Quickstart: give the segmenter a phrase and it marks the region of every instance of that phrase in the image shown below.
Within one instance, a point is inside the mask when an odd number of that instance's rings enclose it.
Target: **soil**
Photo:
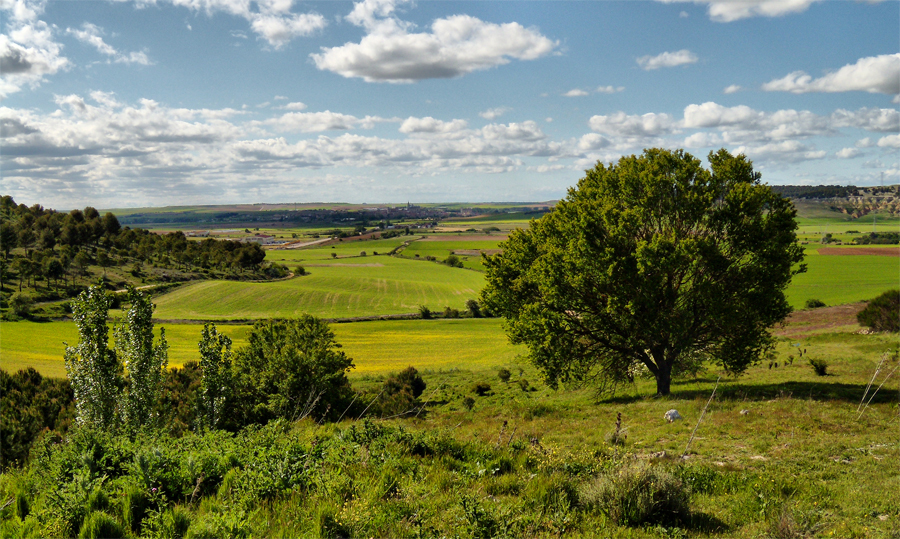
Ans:
[[[864,255],[891,256],[900,257],[900,248],[896,247],[855,247],[851,248],[835,247],[822,247],[817,250],[819,255],[832,255],[843,256]]]
[[[421,240],[425,242],[438,241],[453,241],[457,242],[472,241],[504,241],[508,239],[506,235],[496,234],[497,235],[477,234],[470,234],[468,235],[442,235],[428,236]]]
[[[837,306],[795,311],[787,318],[783,327],[776,328],[775,335],[781,337],[800,338],[808,334],[828,330],[836,330],[840,328],[850,329],[854,331],[859,329],[856,314],[865,307],[866,301]]]

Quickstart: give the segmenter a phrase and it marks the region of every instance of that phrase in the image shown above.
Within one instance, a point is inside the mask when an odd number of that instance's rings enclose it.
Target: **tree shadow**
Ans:
[[[724,533],[729,531],[730,527],[723,521],[716,516],[701,512],[691,512],[687,526],[693,531],[697,531],[707,535]]]
[[[782,398],[817,401],[828,401],[841,400],[858,404],[866,391],[866,385],[823,381],[789,381],[780,383],[760,384],[735,382],[721,383],[716,391],[716,401],[761,401]],[[709,398],[713,388],[708,387],[703,389],[690,389],[678,390],[674,387],[670,396],[664,398],[672,400],[693,400],[699,398]],[[598,402],[609,404],[626,404],[657,397],[648,395],[624,395],[609,397]],[[896,398],[895,391],[885,391],[883,387],[872,399],[872,404],[880,404],[894,402]],[[704,383],[714,384],[715,380],[699,379],[690,381],[691,384]],[[868,397],[871,397],[877,387],[877,383],[869,389]]]

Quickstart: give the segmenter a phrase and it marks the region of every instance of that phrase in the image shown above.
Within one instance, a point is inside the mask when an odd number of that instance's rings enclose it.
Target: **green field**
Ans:
[[[439,261],[444,260],[455,251],[466,250],[470,251],[477,250],[494,250],[498,248],[498,244],[506,238],[498,236],[497,240],[491,241],[478,240],[466,241],[460,237],[460,241],[433,240],[429,239],[414,241],[399,253],[401,257],[409,258],[433,256]],[[465,268],[484,271],[484,267],[479,254],[458,254]]]
[[[802,308],[807,299],[819,299],[829,305],[835,305],[871,299],[886,290],[900,286],[900,257],[865,255],[841,256],[812,254],[809,250],[805,262],[808,268],[807,273],[795,276],[787,292],[789,302],[795,308]]]
[[[420,304],[439,310],[447,306],[463,309],[466,300],[477,297],[484,281],[480,273],[425,262],[388,257],[359,257],[350,261],[307,268],[311,275],[276,282],[258,283],[223,281],[208,281],[187,285],[157,298],[156,317],[160,319],[254,319],[295,316],[305,313],[327,318],[336,318],[408,313],[416,312]]]
[[[361,252],[366,252],[367,256],[371,256],[375,253],[382,255],[388,253],[405,242],[413,240],[420,236],[402,236],[388,239],[368,240],[360,240],[346,239],[331,246],[294,249],[266,249],[266,260],[289,265],[306,262],[331,260],[333,254],[340,258],[359,257]],[[315,241],[313,238],[307,241]]]
[[[354,361],[356,367],[350,375],[373,374],[379,375],[399,370],[411,365],[421,369],[482,369],[514,364],[516,356],[524,352],[524,348],[508,344],[499,319],[459,319],[455,320],[400,320],[337,324],[331,326],[337,341]],[[31,366],[44,375],[61,378],[66,376],[63,358],[65,348],[63,340],[74,346],[79,340],[74,322],[4,322],[0,328],[0,367],[10,373]],[[156,324],[157,336],[161,327],[165,328],[169,345],[169,366],[179,366],[199,358],[197,350],[202,324]],[[231,338],[235,349],[245,345],[250,325],[219,325],[218,330]]]

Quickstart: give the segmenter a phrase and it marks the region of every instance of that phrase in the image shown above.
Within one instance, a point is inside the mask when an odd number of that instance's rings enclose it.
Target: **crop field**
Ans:
[[[484,240],[482,236],[478,236],[479,240],[466,240],[464,235],[460,237],[450,236],[444,236],[439,240],[429,237],[425,239],[415,241],[401,251],[400,255],[406,258],[414,258],[417,254],[421,259],[432,255],[438,260],[444,260],[455,251],[468,251],[472,253],[457,253],[465,268],[483,271],[484,267],[481,261],[481,256],[474,251],[492,251],[497,249],[499,242],[505,240],[504,236],[498,236],[496,240]]]
[[[514,365],[517,356],[525,352],[523,347],[510,345],[500,326],[500,319],[469,319],[439,320],[398,320],[357,323],[331,324],[337,341],[356,365],[350,377],[362,375],[383,375],[412,365],[421,370],[482,370]],[[10,373],[31,366],[45,376],[65,378],[64,341],[72,345],[78,342],[77,328],[73,322],[51,322],[39,323],[22,321],[3,324],[0,334],[0,367]],[[157,338],[161,327],[165,328],[169,350],[169,364],[173,367],[199,359],[197,348],[202,324],[159,324],[155,327]],[[219,325],[218,330],[232,339],[234,350],[246,344],[250,325]],[[111,323],[110,346],[113,341]]]
[[[388,239],[368,240],[354,240],[350,238],[332,245],[324,246],[312,246],[307,248],[293,249],[266,249],[266,260],[269,261],[288,264],[288,265],[311,261],[324,261],[331,260],[334,254],[337,258],[358,257],[362,251],[370,256],[376,253],[381,254],[388,253],[405,242],[415,239],[419,236],[402,236]],[[308,241],[315,241],[313,238]]]
[[[466,300],[477,297],[484,281],[480,273],[424,262],[382,256],[351,259],[350,263],[330,264],[309,268],[310,275],[278,282],[260,283],[209,281],[187,285],[157,298],[156,317],[160,319],[253,319],[296,316],[305,313],[327,318],[336,318],[409,313],[415,312],[421,304],[437,310],[448,306],[462,310]]]
[[[829,305],[835,305],[871,299],[887,289],[897,288],[900,281],[900,258],[893,256],[860,255],[848,256],[819,255],[815,249],[807,249],[806,263],[808,268],[806,273],[795,276],[787,292],[789,301],[795,309],[802,308],[807,299],[818,299]],[[841,249],[854,249],[854,247],[841,247]]]

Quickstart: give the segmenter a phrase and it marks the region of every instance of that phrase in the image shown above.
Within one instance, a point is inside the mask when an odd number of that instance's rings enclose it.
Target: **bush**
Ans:
[[[426,388],[426,384],[414,367],[411,366],[401,372],[390,375],[382,385],[382,396],[380,404],[380,410],[382,415],[394,416],[414,409],[418,403],[418,398]]]
[[[507,369],[505,368],[501,368],[498,372],[498,377],[502,382],[507,383],[508,383],[511,376],[511,372]]]
[[[473,409],[475,402],[473,398],[471,397],[466,397],[462,402],[463,407],[467,410],[470,411]]]
[[[805,303],[805,309],[812,309],[824,307],[827,305],[819,299],[808,299]]]
[[[33,306],[34,301],[29,294],[22,292],[16,292],[9,298],[9,306],[13,313],[18,316],[25,317],[29,315]]]
[[[303,276],[308,275],[308,273],[302,265],[297,265],[294,270],[294,274],[297,276]]]
[[[477,300],[471,299],[466,301],[466,308],[470,315],[474,318],[481,318],[482,314],[480,306]]]
[[[122,538],[126,537],[123,527],[109,515],[103,512],[98,511],[92,513],[86,518],[79,534],[79,539],[105,539]]]
[[[859,324],[870,328],[876,331],[892,332],[896,332],[900,331],[900,290],[894,289],[883,293],[869,302],[867,306],[857,314],[857,319]]]
[[[443,314],[444,318],[458,318],[460,317],[460,313],[458,309],[453,309],[448,306],[449,307],[446,307]]]
[[[827,376],[828,363],[826,361],[819,359],[809,359],[809,362],[813,369],[815,373],[819,376]]]
[[[640,464],[622,468],[598,477],[585,484],[580,491],[581,502],[587,507],[598,510],[618,525],[627,526],[640,526],[646,524],[677,525],[686,521],[689,514],[690,490],[682,481],[672,474],[657,467],[650,467],[644,464]]]
[[[472,391],[479,396],[486,396],[491,391],[491,387],[488,383],[482,382],[477,382],[473,387]]]
[[[432,317],[432,313],[430,309],[425,306],[419,306],[419,308],[418,308],[421,319],[431,319]]]
[[[346,374],[354,366],[351,359],[342,351],[327,323],[309,314],[296,319],[279,319],[259,321],[253,327],[248,337],[248,345],[236,352],[233,364],[240,380],[231,396],[231,419],[240,423],[264,422],[279,417],[294,421],[313,414],[318,420],[324,416],[336,420],[352,397],[352,390]]]

